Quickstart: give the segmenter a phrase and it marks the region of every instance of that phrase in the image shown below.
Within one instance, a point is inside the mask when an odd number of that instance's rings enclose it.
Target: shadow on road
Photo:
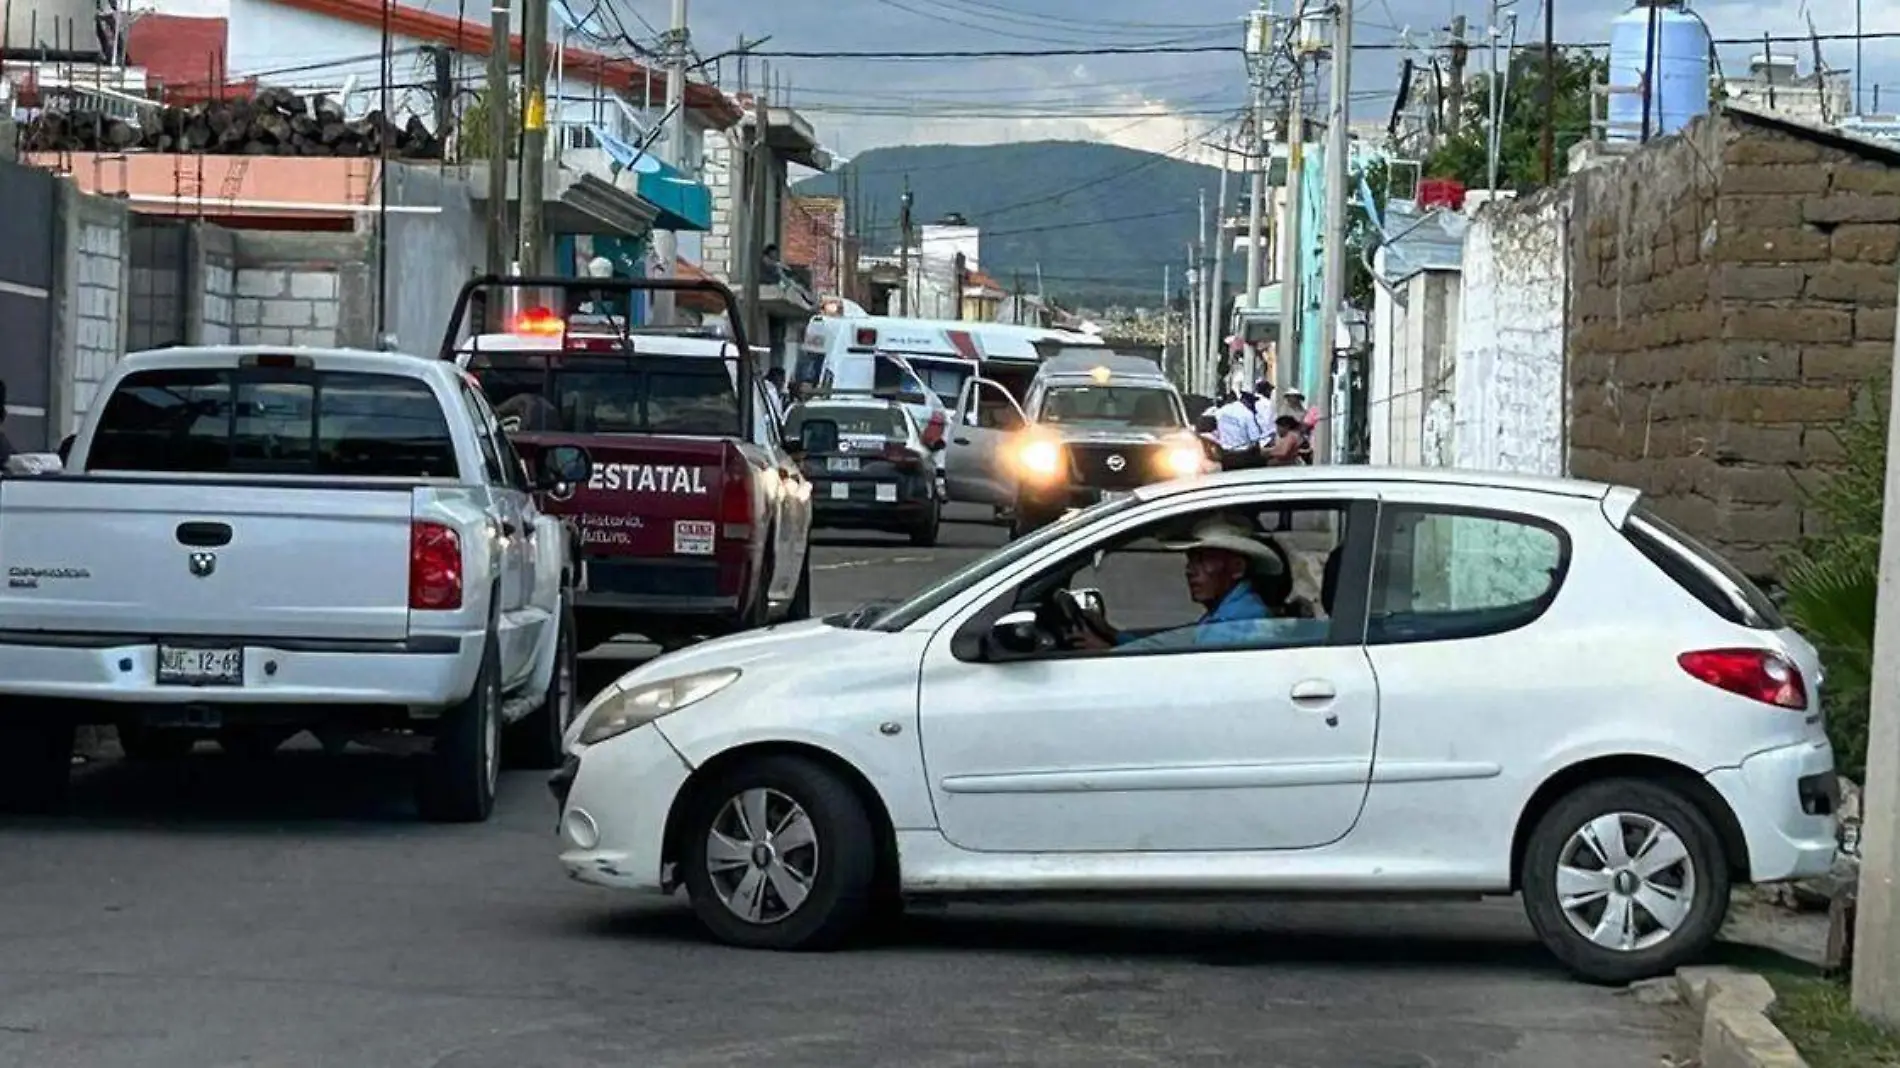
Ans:
[[[1279,924],[1248,921],[1244,927],[1222,916],[1223,905],[1118,905],[1123,917],[1105,918],[1099,905],[1032,905],[1016,916],[994,906],[954,905],[947,911],[908,915],[853,948],[860,953],[882,951],[1007,954],[1031,957],[1134,958],[1239,968],[1286,964],[1354,964],[1378,969],[1480,969],[1548,976],[1560,973],[1558,965],[1526,929],[1497,924],[1483,905],[1394,906],[1389,901],[1317,906],[1322,912],[1291,904]],[[617,912],[588,921],[587,934],[652,942],[709,944],[709,939],[683,900],[675,906]],[[1432,909],[1431,914],[1392,915],[1415,908]],[[1253,902],[1243,907],[1256,911],[1272,902]]]

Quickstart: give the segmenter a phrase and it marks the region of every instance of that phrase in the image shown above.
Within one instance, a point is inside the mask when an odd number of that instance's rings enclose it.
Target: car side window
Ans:
[[[483,460],[487,482],[492,485],[503,486],[510,484],[495,440],[491,421],[486,416],[485,405],[470,387],[464,384],[461,390],[463,404],[475,432]]]
[[[470,396],[488,428],[491,440],[495,443],[505,477],[505,484],[520,492],[531,493],[532,489],[524,463],[507,433],[502,427],[498,416],[479,390],[470,390]]]
[[[979,427],[1008,431],[1019,429],[1023,421],[1011,399],[998,388],[987,384],[979,384],[976,390],[974,403]]]
[[[1383,508],[1375,547],[1366,641],[1372,645],[1471,638],[1506,632],[1530,624],[1554,601],[1568,566],[1570,547],[1567,535],[1557,525],[1527,516],[1400,504]]]

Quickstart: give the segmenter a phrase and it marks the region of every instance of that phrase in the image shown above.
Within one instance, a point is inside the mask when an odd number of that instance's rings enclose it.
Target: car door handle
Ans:
[[[963,445],[969,445],[971,440],[966,437],[957,437],[952,439],[954,444]]]
[[[1310,679],[1295,683],[1290,692],[1290,698],[1297,703],[1330,702],[1338,696],[1334,684],[1324,680]]]
[[[228,524],[216,522],[184,522],[176,528],[176,537],[180,544],[190,547],[201,548],[223,547],[231,542],[233,535],[233,530]]]

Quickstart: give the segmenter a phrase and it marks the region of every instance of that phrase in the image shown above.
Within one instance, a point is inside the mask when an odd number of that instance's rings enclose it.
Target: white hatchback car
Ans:
[[[684,885],[701,920],[722,941],[785,950],[834,946],[870,915],[927,895],[1123,893],[1522,895],[1532,926],[1562,962],[1591,980],[1626,981],[1667,971],[1704,950],[1723,922],[1731,885],[1821,874],[1835,854],[1836,778],[1819,708],[1817,655],[1745,577],[1643,506],[1636,491],[1596,484],[1453,472],[1324,467],[1242,472],[1154,486],[1074,515],[979,560],[899,604],[749,632],[665,656],[632,671],[593,700],[568,733],[569,762],[555,778],[566,870],[587,883],[669,893]],[[1266,610],[1236,632],[1127,605],[1101,591],[1216,515],[1260,544],[1228,596]],[[1204,604],[1224,570],[1190,553],[1189,585]]]

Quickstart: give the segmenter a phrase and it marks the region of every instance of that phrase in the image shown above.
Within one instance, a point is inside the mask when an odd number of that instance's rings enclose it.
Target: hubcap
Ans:
[[[1599,947],[1624,952],[1641,951],[1665,942],[1689,919],[1696,893],[1696,868],[1681,837],[1661,821],[1643,814],[1623,812],[1601,815],[1574,832],[1559,855],[1556,883],[1559,904],[1573,929]]]
[[[818,870],[819,845],[811,818],[790,796],[769,788],[751,788],[731,798],[721,807],[707,835],[706,868],[713,890],[723,905],[735,916],[751,924],[766,925],[780,922],[795,913],[808,898]]]

